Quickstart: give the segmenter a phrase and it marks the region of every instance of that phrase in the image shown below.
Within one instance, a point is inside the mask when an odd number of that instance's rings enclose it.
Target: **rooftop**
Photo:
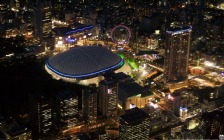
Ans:
[[[123,59],[122,59],[116,54],[105,48],[97,46],[85,46],[83,47],[76,47],[71,49],[67,51],[56,55],[48,59],[46,63],[46,67],[52,72],[57,75],[61,77],[78,79],[82,80],[83,79],[87,79],[91,78],[96,77],[99,75],[116,70],[123,66]]]
[[[67,90],[66,91],[62,91],[57,94],[57,98],[63,100],[64,100],[76,97],[77,95],[77,93],[73,91]]]
[[[149,115],[142,110],[136,107],[128,110],[125,110],[125,114],[120,117],[120,118],[126,122],[126,123],[131,124],[135,124],[135,123],[143,120],[147,118],[148,116]]]
[[[81,32],[87,30],[89,30],[93,28],[93,26],[80,25],[74,29],[70,28],[71,27],[66,27],[54,28],[53,31],[56,35],[57,36],[66,36],[70,34],[75,33]]]
[[[144,93],[145,88],[141,86],[137,83],[133,82],[134,83],[119,83],[119,89],[122,90],[128,94],[125,96],[129,97],[136,96],[136,95]],[[119,94],[120,95],[119,97],[123,96],[122,97],[125,95],[121,95]]]
[[[165,32],[170,33],[179,33],[180,31],[183,32],[187,32],[191,31],[192,27],[190,26],[181,26],[179,27],[175,27],[167,29],[167,31]]]

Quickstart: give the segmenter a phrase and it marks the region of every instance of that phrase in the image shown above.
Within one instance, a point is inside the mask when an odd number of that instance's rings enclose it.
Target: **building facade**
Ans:
[[[118,94],[118,83],[115,81],[111,79],[110,80],[106,80],[100,81],[99,85],[99,89],[98,104],[99,110],[102,114],[103,115],[109,117],[116,117],[117,115],[117,110]]]
[[[66,129],[75,126],[77,123],[77,119],[79,115],[78,108],[78,96],[76,92],[70,91],[64,91],[62,92],[61,92],[56,96],[57,100],[57,119],[61,129]]]
[[[97,93],[96,89],[89,87],[87,87],[82,90],[82,114],[85,120],[87,120],[88,123],[92,123],[96,122],[97,118]]]
[[[31,125],[32,139],[34,139],[49,138],[51,134],[53,128],[52,109],[52,100],[47,97],[43,96],[45,95],[40,95],[39,94],[35,95],[31,95],[30,98],[30,119]]]
[[[171,95],[169,94],[165,99],[167,109],[168,109],[174,113],[175,115],[179,117],[180,113],[181,101],[181,96],[179,92],[175,92]]]
[[[181,27],[169,29],[166,32],[166,45],[165,54],[164,73],[164,77],[165,83],[166,83],[171,86],[176,86],[178,83],[183,85],[187,83],[188,75],[188,64],[190,45],[191,35],[192,29],[191,31],[191,26],[185,26]]]
[[[51,19],[52,17],[52,9],[51,0],[36,0],[35,15],[35,36],[40,39],[40,41],[46,40],[47,38],[51,37],[52,23]]]
[[[222,110],[216,110],[212,112],[207,112],[202,115],[202,121],[204,125],[203,126],[203,130],[205,131],[205,135],[204,138],[213,139],[223,139],[224,131],[224,111]]]

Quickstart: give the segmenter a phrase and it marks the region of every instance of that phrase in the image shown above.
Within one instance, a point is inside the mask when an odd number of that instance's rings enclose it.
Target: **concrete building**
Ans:
[[[134,106],[140,108],[144,108],[146,104],[150,103],[149,102],[149,98],[155,98],[152,96],[154,95],[150,93],[148,88],[143,87],[134,81],[134,79],[122,72],[118,72],[120,73],[116,73],[113,78],[117,80],[118,84],[118,106],[121,110],[125,110],[130,109]]]
[[[99,111],[103,114],[102,115],[109,117],[115,117],[117,116],[117,112],[118,94],[118,83],[113,79],[106,79],[102,81],[100,81],[99,86],[98,106]]]
[[[144,108],[149,102],[149,98],[154,98],[151,96],[153,96],[149,91],[145,90],[145,88],[134,82],[132,83],[119,83],[119,95],[118,93],[119,104],[122,106],[123,110],[131,109],[133,105],[139,108]]]
[[[149,127],[150,123],[148,114],[143,111],[140,109],[136,107],[125,111],[125,114],[120,117],[120,129],[119,127],[120,135],[120,139],[125,140],[148,140],[149,138]]]
[[[174,92],[171,96],[170,94],[166,97],[165,102],[166,100],[166,107],[171,111],[177,116],[181,115],[180,114],[181,100],[181,96],[179,92]]]

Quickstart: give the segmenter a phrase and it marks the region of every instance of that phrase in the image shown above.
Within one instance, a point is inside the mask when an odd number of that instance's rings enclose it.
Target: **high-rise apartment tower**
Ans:
[[[167,30],[166,33],[166,44],[165,55],[164,74],[164,79],[168,86],[176,87],[181,85],[185,85],[187,84],[188,74],[188,63],[190,46],[191,34],[192,30],[191,26],[180,26],[182,27],[172,28]]]

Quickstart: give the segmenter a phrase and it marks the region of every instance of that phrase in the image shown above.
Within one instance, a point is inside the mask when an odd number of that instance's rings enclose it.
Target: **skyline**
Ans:
[[[0,100],[0,139],[47,139],[58,140],[69,139],[86,140],[90,139],[101,140],[116,139],[120,140],[147,139],[221,139],[224,134],[224,57],[224,0],[218,0],[113,0],[102,1],[86,0],[29,0],[25,1],[17,0],[2,0],[0,4],[0,75],[1,79]]]

